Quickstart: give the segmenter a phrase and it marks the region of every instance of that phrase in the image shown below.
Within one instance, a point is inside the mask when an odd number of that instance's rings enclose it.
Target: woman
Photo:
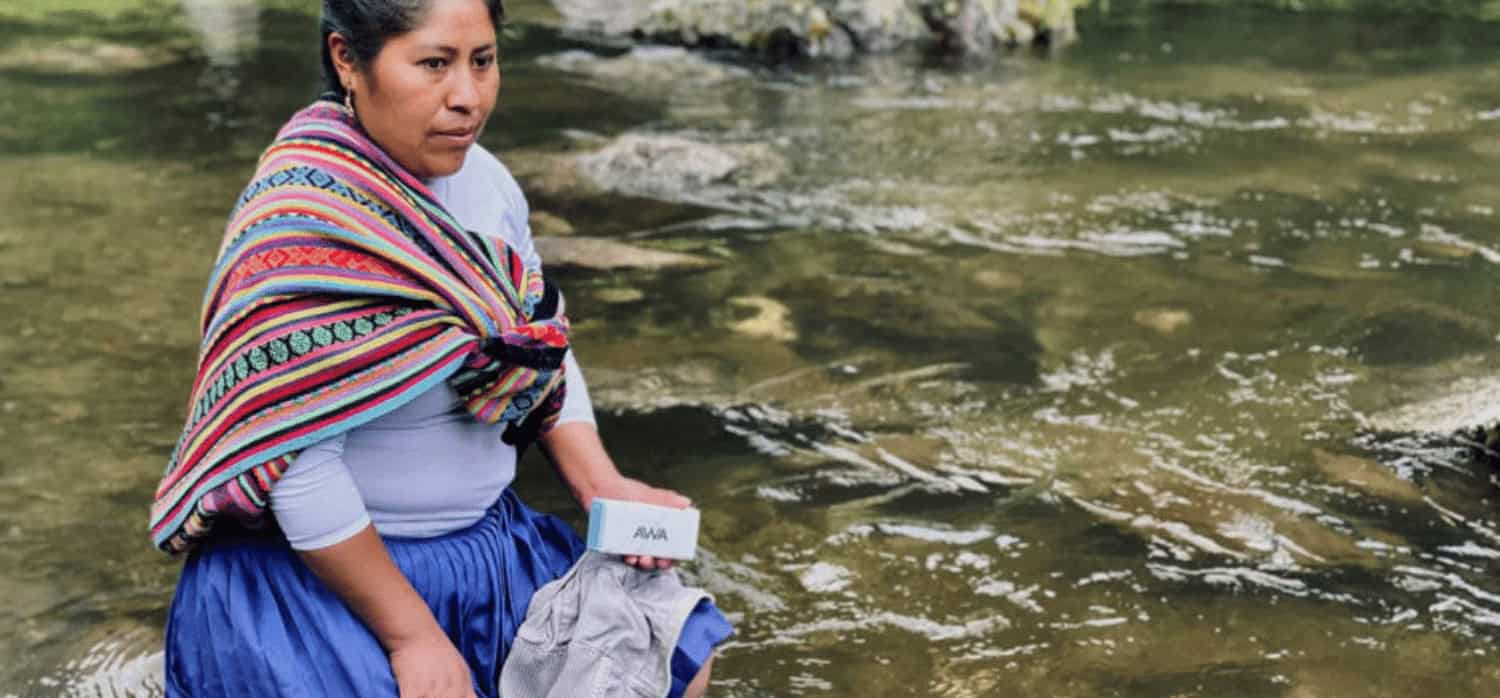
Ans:
[[[152,538],[166,551],[190,551],[169,613],[166,660],[168,696],[495,696],[496,676],[535,589],[565,573],[583,551],[578,536],[559,520],[527,509],[508,488],[519,448],[537,439],[585,509],[596,496],[687,507],[685,497],[621,476],[597,439],[581,374],[569,351],[561,296],[542,278],[525,223],[524,199],[500,163],[475,145],[498,96],[496,30],[502,18],[501,0],[324,0],[323,69],[331,96],[296,114],[269,148],[234,212],[205,299],[203,338],[190,415],[152,507]],[[713,648],[732,632],[722,614],[707,601],[691,612],[671,659],[672,695],[702,695]],[[671,561],[626,558],[643,569],[666,569]]]

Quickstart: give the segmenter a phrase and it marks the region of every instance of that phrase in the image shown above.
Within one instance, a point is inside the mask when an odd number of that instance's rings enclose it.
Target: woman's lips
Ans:
[[[437,131],[433,132],[434,138],[440,142],[455,147],[467,147],[472,144],[477,133],[477,129],[473,128],[463,129]]]

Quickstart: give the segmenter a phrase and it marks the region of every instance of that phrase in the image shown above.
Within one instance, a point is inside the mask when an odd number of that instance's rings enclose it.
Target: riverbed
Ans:
[[[544,2],[517,2],[504,38],[502,103],[484,138],[531,194],[535,229],[683,255],[695,263],[654,268],[557,265],[606,444],[626,472],[684,492],[703,510],[702,554],[683,573],[715,594],[738,628],[715,667],[716,696],[1490,696],[1500,679],[1500,514],[1492,472],[1452,439],[1380,429],[1378,415],[1500,368],[1495,276],[1500,265],[1500,54],[1493,24],[1418,15],[1312,14],[1115,2],[1083,12],[1079,44],[963,60],[912,49],[854,60],[778,64],[597,39],[565,30]],[[229,208],[278,124],[316,94],[315,16],[285,0],[213,3],[142,0],[0,19],[0,445],[0,696],[160,695],[162,625],[179,563],[153,550],[145,532],[147,505],[184,417],[202,289]],[[731,159],[715,171],[647,178],[589,165],[624,137]],[[516,487],[533,505],[581,520],[543,461],[530,458]]]

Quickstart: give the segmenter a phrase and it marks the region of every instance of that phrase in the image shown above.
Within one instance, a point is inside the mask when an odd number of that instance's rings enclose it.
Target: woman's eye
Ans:
[[[496,57],[490,55],[476,57],[474,60],[475,66],[484,70],[494,63]]]
[[[421,65],[433,70],[439,70],[443,68],[447,65],[447,59],[435,57],[421,61]]]

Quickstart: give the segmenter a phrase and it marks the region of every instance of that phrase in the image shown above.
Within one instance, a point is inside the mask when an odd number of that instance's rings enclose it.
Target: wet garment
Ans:
[[[618,557],[592,552],[586,553],[564,576],[537,591],[501,672],[501,693],[507,698],[661,698],[673,694],[680,695],[692,673],[674,671],[674,648],[715,646],[732,632],[726,621],[711,613],[712,599],[705,591],[683,586],[674,570],[642,570],[623,563]],[[695,666],[701,666],[706,656],[697,659]]]
[[[562,404],[567,325],[560,295],[503,242],[468,233],[437,201],[425,185],[403,169],[366,136],[343,105],[322,100],[294,115],[261,159],[232,216],[205,295],[199,363],[186,423],[155,496],[150,518],[153,542],[166,551],[182,552],[208,537],[217,520],[249,527],[264,526],[270,490],[299,451],[373,420],[444,382],[463,396],[465,409],[481,422],[505,425],[509,443],[525,443],[554,423]]]
[[[208,541],[189,555],[169,612],[166,636],[166,694],[171,697],[396,698],[396,685],[385,651],[356,615],[314,575],[279,535],[258,538]],[[584,551],[582,540],[559,518],[530,510],[508,489],[479,523],[434,539],[385,538],[392,559],[424,600],[470,666],[476,693],[483,698],[497,698],[500,666],[508,655],[536,590],[566,573]],[[730,628],[713,603],[706,601],[691,612],[672,654],[672,681],[679,688],[689,682]]]

